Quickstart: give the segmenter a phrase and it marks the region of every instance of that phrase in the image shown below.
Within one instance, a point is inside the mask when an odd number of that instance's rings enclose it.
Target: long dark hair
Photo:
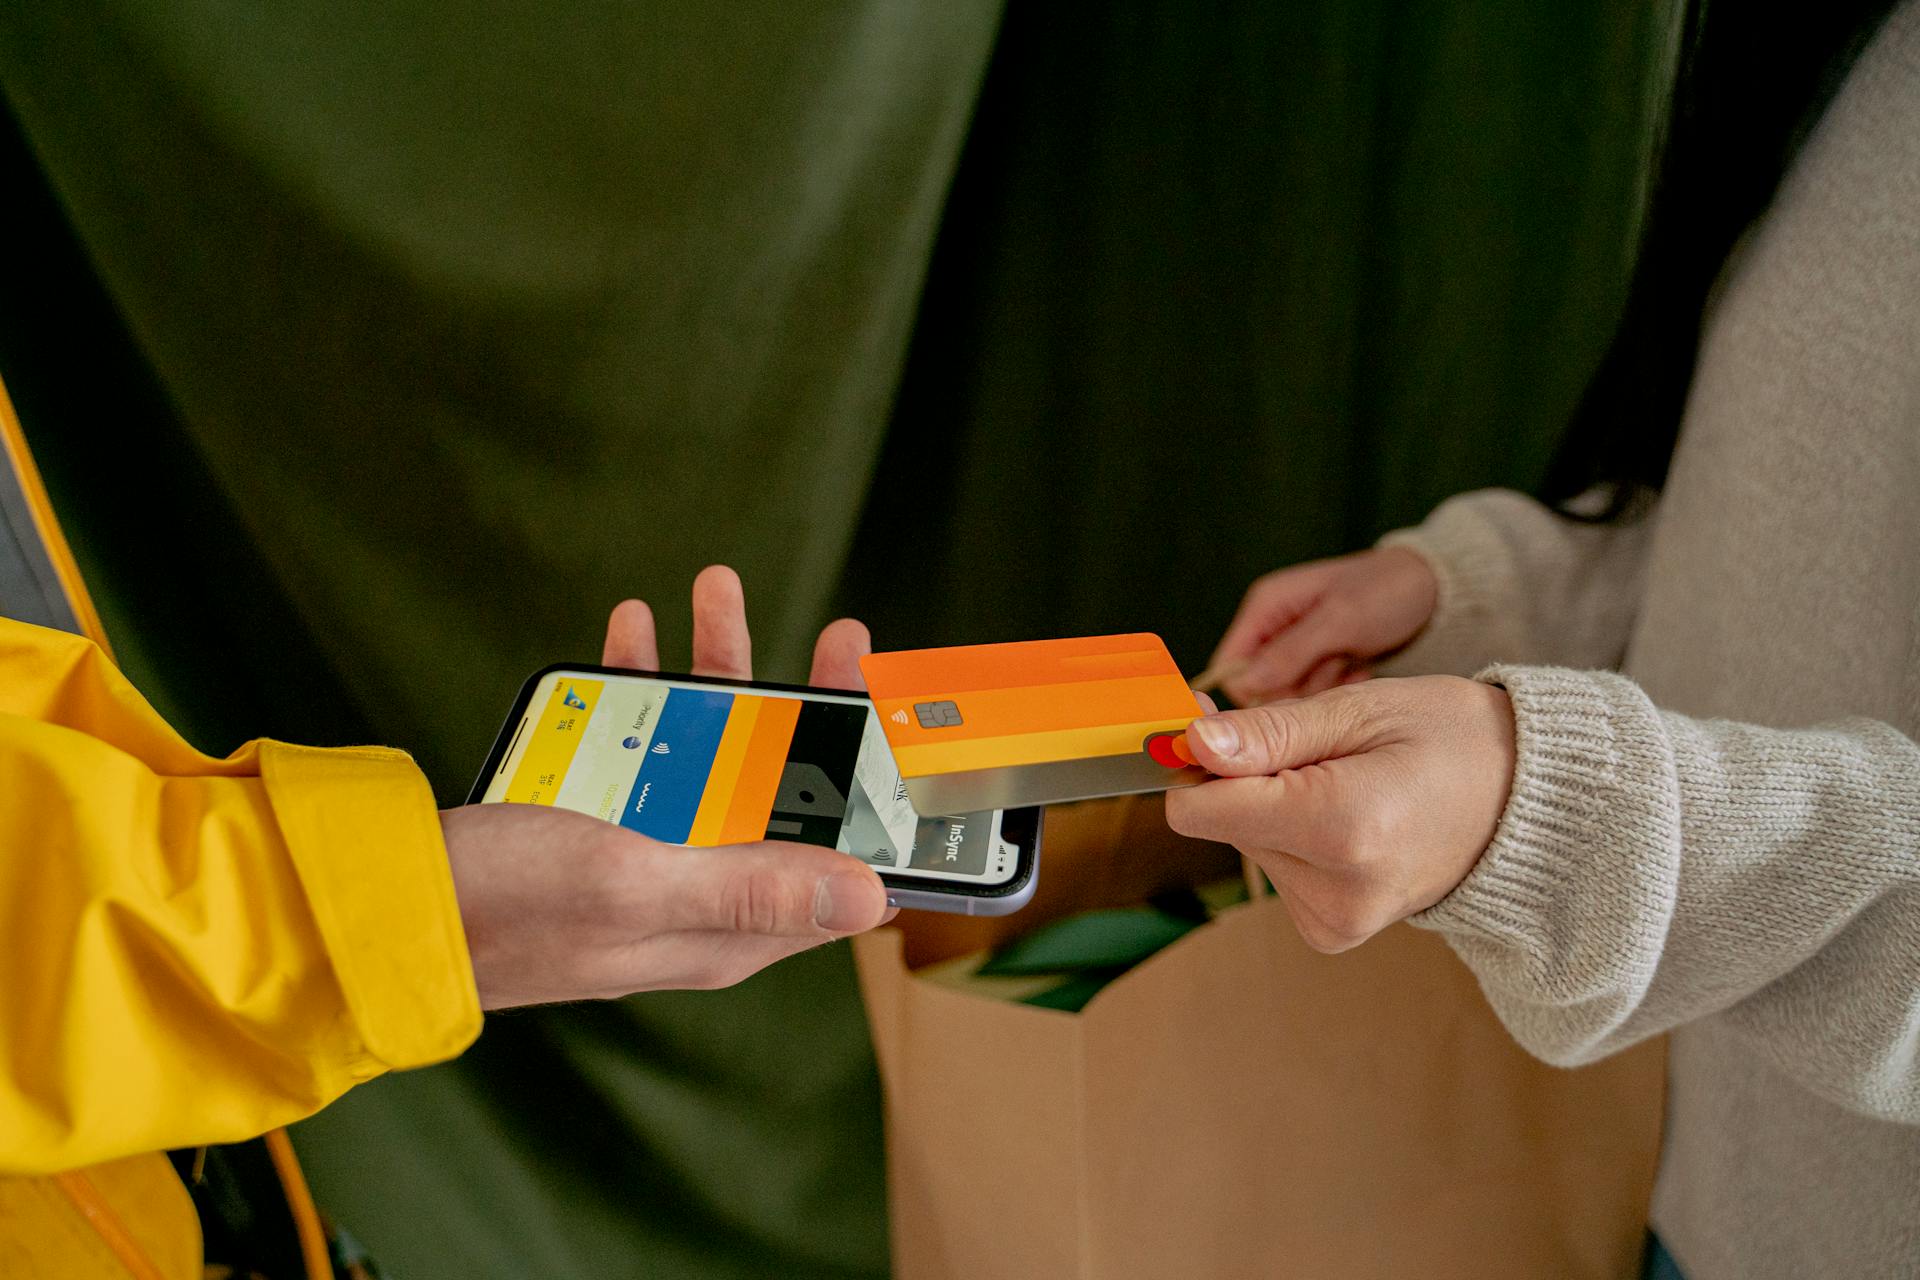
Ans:
[[[1895,5],[1895,0],[1835,0],[1791,7],[1744,0],[1686,0],[1677,67],[1663,136],[1659,141],[1641,243],[1619,328],[1574,413],[1542,487],[1542,497],[1577,519],[1611,519],[1641,507],[1639,498],[1664,484],[1695,363],[1700,326],[1711,288],[1738,239],[1767,208],[1793,159],[1859,54]],[[1603,509],[1567,512],[1567,502],[1599,485],[1608,491]]]

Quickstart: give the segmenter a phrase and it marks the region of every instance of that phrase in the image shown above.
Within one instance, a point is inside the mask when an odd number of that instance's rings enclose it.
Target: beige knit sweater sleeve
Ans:
[[[1759,1053],[1821,1095],[1873,1117],[1920,1124],[1920,746],[1889,725],[1859,718],[1792,732],[1663,712],[1630,680],[1605,672],[1564,669],[1618,662],[1636,601],[1645,526],[1586,526],[1563,521],[1520,495],[1486,492],[1449,501],[1420,528],[1389,537],[1428,556],[1442,583],[1437,617],[1395,669],[1479,672],[1509,691],[1515,711],[1517,759],[1513,788],[1492,844],[1464,883],[1413,923],[1442,931],[1477,974],[1491,1002],[1520,1043],[1552,1063],[1581,1064],[1706,1014],[1724,1013]]]
[[[1513,788],[1493,842],[1467,880],[1414,923],[1441,930],[1477,974],[1491,1002],[1520,1043],[1550,1062],[1581,1064],[1703,1015],[1723,1012],[1759,1053],[1821,1095],[1868,1115],[1920,1125],[1920,747],[1885,723],[1856,719],[1790,732],[1657,710],[1635,684],[1617,675],[1545,667],[1495,666],[1480,677],[1507,688],[1515,709],[1517,758]]]
[[[1620,662],[1641,593],[1646,551],[1656,516],[1650,513],[1623,521],[1593,524],[1566,519],[1516,491],[1490,489],[1459,495],[1440,505],[1420,527],[1386,534],[1380,546],[1404,545],[1422,553],[1436,572],[1438,600],[1434,616],[1413,644],[1381,667],[1382,674],[1439,673],[1469,675],[1495,661],[1546,663],[1580,667],[1613,667]]]

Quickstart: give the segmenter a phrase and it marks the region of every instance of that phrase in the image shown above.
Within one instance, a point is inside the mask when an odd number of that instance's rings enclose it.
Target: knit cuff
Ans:
[[[1458,495],[1437,507],[1421,525],[1389,532],[1377,541],[1377,547],[1405,547],[1423,556],[1436,577],[1437,595],[1434,613],[1420,633],[1379,667],[1382,675],[1429,673],[1471,675],[1497,652],[1515,614],[1512,602],[1513,555],[1497,524],[1480,511],[1482,504],[1509,496],[1498,490]]]
[[[1658,937],[1648,937],[1643,914],[1657,891],[1662,854],[1675,844],[1671,760],[1656,712],[1636,685],[1614,674],[1499,664],[1476,677],[1507,690],[1515,713],[1516,757],[1512,788],[1493,840],[1472,872],[1447,897],[1412,920],[1472,945],[1475,940],[1527,955],[1527,978],[1548,999],[1579,999],[1582,993],[1569,976],[1602,968],[1650,969],[1657,957]]]

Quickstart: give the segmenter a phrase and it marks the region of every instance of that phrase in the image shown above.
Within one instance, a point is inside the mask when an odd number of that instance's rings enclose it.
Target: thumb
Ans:
[[[1344,698],[1322,696],[1212,714],[1193,721],[1186,731],[1188,746],[1198,764],[1221,777],[1268,776],[1349,753],[1353,747],[1356,728],[1353,718],[1342,705]]]
[[[872,869],[854,857],[819,847],[770,841],[755,844],[672,851],[676,856],[656,860],[650,896],[663,928],[674,930],[715,930],[775,936],[820,938],[863,931],[881,924],[888,908],[886,889]]]

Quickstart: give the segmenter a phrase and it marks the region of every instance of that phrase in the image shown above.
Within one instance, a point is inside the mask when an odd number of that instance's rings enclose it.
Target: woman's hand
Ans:
[[[1267,871],[1305,940],[1320,951],[1342,951],[1444,898],[1468,875],[1493,838],[1511,787],[1515,758],[1513,714],[1507,694],[1500,687],[1450,676],[1369,681],[1299,700],[1210,715],[1192,723],[1186,737],[1197,761],[1219,778],[1166,795],[1167,822],[1180,834],[1233,844]]]
[[[1305,697],[1366,678],[1372,662],[1408,644],[1430,620],[1437,601],[1437,580],[1424,558],[1408,548],[1390,547],[1295,566],[1262,576],[1250,587],[1208,666],[1221,674],[1221,686],[1238,705],[1249,706],[1281,697]]]
[[[884,888],[868,865],[831,849],[780,842],[697,849],[667,845],[590,816],[546,806],[487,804],[446,811],[442,823],[481,1001],[486,1008],[621,995],[664,988],[715,988],[739,982],[765,966],[823,942],[871,928],[891,917]],[[741,585],[733,570],[715,565],[694,581],[693,674],[751,679],[751,649]],[[604,647],[605,665],[652,670],[659,667],[653,617],[645,602],[630,599],[613,610]],[[812,683],[838,687],[861,688],[858,660],[871,647],[864,625],[843,619],[824,629],[816,646]]]

